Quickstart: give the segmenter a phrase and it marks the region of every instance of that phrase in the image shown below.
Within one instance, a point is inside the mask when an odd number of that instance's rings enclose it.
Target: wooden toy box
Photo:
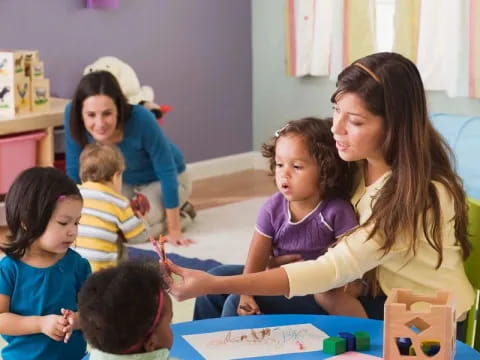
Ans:
[[[416,295],[410,290],[394,289],[385,302],[384,325],[384,360],[448,360],[453,359],[455,352],[456,324],[455,308],[452,295],[449,291],[438,291],[436,296],[426,296]],[[409,354],[402,354],[398,342],[408,338],[411,343]],[[423,344],[437,343],[439,348],[434,355],[426,353]]]

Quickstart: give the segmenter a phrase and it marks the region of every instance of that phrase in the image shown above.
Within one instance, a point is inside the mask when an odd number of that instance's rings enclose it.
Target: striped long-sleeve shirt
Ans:
[[[126,251],[119,233],[121,233],[127,242],[139,242],[147,239],[147,234],[143,221],[135,216],[127,198],[122,195],[117,193],[104,184],[92,182],[85,182],[79,187],[84,201],[81,218],[78,230],[78,234],[75,244],[75,250],[90,261],[93,272],[106,267],[115,266],[122,251]]]

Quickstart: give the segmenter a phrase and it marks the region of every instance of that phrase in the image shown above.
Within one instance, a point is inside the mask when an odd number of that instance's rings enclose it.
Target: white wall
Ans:
[[[286,0],[253,0],[252,5],[253,89],[253,142],[254,150],[258,150],[261,144],[273,135],[274,131],[280,127],[288,120],[310,115],[323,116],[329,116],[331,112],[330,96],[335,88],[334,82],[324,77],[318,78],[294,78],[286,75],[285,28],[285,6]],[[428,98],[431,112],[446,112],[469,115],[480,115],[480,99],[450,98],[443,92],[428,92]]]

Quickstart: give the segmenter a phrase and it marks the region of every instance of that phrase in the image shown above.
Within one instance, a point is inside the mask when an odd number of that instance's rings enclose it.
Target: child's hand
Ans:
[[[240,298],[239,304],[237,310],[238,315],[242,316],[243,315],[249,315],[262,314],[253,296],[245,295],[241,295]]]
[[[64,335],[64,343],[68,342],[71,336],[74,329],[78,329],[79,327],[78,321],[76,316],[78,313],[73,312],[73,311],[62,308],[61,311],[63,317],[67,322],[66,327],[65,325],[63,329]]]
[[[63,329],[68,325],[68,321],[61,315],[56,315],[52,314],[52,315],[41,316],[40,324],[41,332],[46,335],[52,339],[56,341],[62,341],[65,336]]]

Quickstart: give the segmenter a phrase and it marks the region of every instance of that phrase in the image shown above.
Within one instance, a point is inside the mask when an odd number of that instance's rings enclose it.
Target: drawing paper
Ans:
[[[191,335],[184,335],[183,338],[203,356],[207,359],[225,360],[292,353],[315,351],[322,350],[323,340],[329,337],[326,333],[311,324],[299,324],[294,325],[249,329],[244,329],[206,333]]]

